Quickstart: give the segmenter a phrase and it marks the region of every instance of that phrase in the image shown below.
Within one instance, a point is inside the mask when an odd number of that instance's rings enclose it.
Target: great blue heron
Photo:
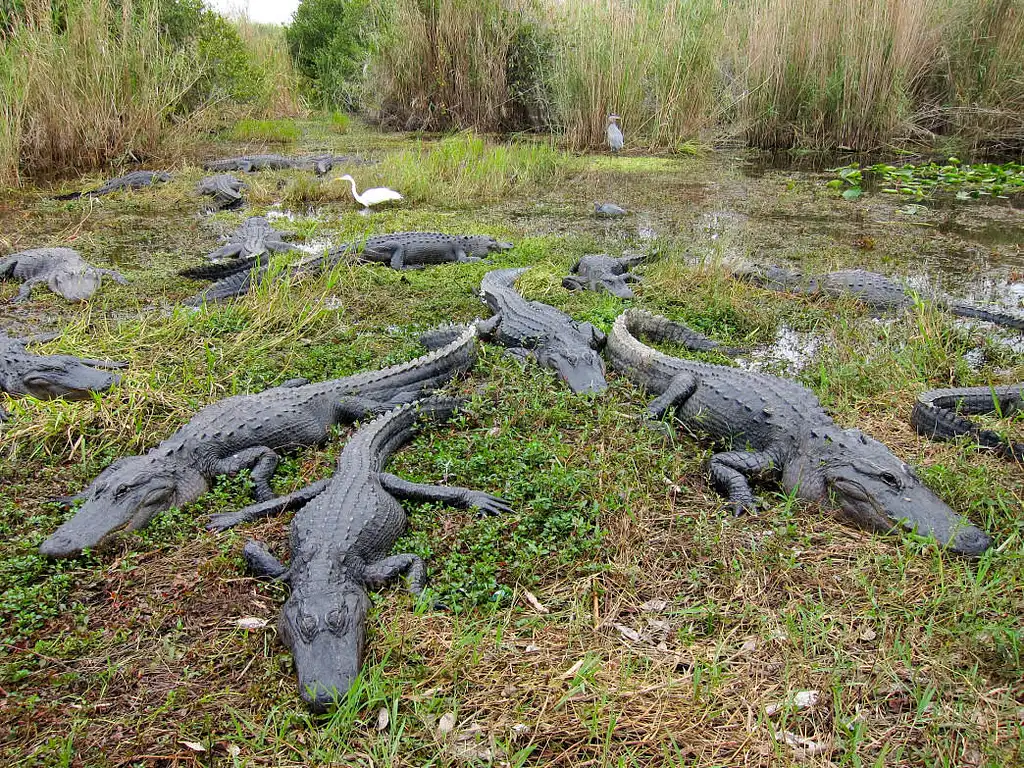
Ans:
[[[381,187],[366,189],[361,195],[357,191],[355,182],[352,176],[347,174],[335,179],[337,181],[349,181],[352,189],[352,194],[355,200],[367,208],[374,205],[384,202],[403,199],[402,194],[390,189]]]
[[[624,140],[622,132],[616,123],[619,118],[615,113],[608,115],[608,124],[606,133],[609,146],[612,152],[616,153],[624,147]]]

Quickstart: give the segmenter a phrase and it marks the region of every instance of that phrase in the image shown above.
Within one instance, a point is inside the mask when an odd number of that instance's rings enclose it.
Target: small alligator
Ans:
[[[572,275],[563,278],[562,286],[570,290],[588,290],[597,292],[606,291],[622,299],[634,298],[633,289],[627,284],[641,282],[639,277],[628,272],[629,268],[643,262],[647,256],[641,254],[625,256],[617,259],[604,254],[583,256],[571,269]]]
[[[124,368],[124,363],[84,359],[66,355],[38,355],[27,352],[25,348],[26,341],[9,337],[0,332],[0,390],[12,396],[29,396],[39,399],[62,398],[72,400],[89,399],[94,392],[102,392],[119,383],[121,377],[96,368]],[[4,411],[0,408],[0,422],[4,417]]]
[[[165,172],[143,171],[134,171],[122,176],[111,179],[94,190],[70,193],[53,198],[59,200],[68,200],[86,196],[101,196],[127,189],[137,189],[160,183],[170,181],[171,175]]]
[[[606,346],[613,367],[658,397],[647,406],[648,417],[658,419],[673,408],[677,418],[719,440],[728,441],[739,449],[714,454],[709,462],[712,482],[726,495],[737,513],[752,509],[756,503],[748,481],[754,478],[777,477],[787,493],[831,507],[842,517],[866,529],[884,531],[902,528],[932,537],[953,552],[978,556],[991,545],[990,537],[958,515],[920,481],[913,469],[892,454],[887,447],[854,429],[841,430],[827,414],[813,393],[797,383],[769,375],[671,357],[643,344],[635,336],[686,343],[692,331],[662,317],[632,309],[617,317]]]
[[[539,302],[528,302],[514,290],[514,284],[527,268],[493,270],[487,273],[481,281],[481,297],[496,314],[489,319],[477,322],[477,327],[481,336],[508,348],[511,353],[519,357],[533,356],[541,366],[550,368],[577,393],[601,393],[607,388],[604,373],[604,365],[598,350],[604,345],[605,335],[588,322],[577,322],[556,308]]]
[[[815,276],[804,276],[800,271],[788,271],[775,265],[766,268],[735,272],[735,276],[772,290],[809,295],[852,296],[868,306],[881,311],[898,311],[914,306],[914,292],[899,282],[880,274],[858,269],[842,270]],[[965,303],[940,295],[923,295],[937,306],[958,316],[974,318],[1018,330],[1024,330],[1024,315],[998,306],[983,306]]]
[[[69,248],[57,247],[26,250],[0,258],[0,279],[11,278],[22,281],[22,285],[17,295],[12,301],[18,303],[28,300],[33,286],[45,282],[53,292],[70,301],[86,301],[99,289],[104,274],[124,285],[128,281],[118,272],[93,266],[84,261],[78,252]]]
[[[314,712],[323,712],[347,692],[362,667],[366,642],[366,618],[370,603],[366,590],[382,587],[402,574],[406,576],[410,593],[420,595],[426,583],[426,565],[416,554],[388,554],[407,526],[407,517],[397,499],[437,502],[492,514],[510,511],[506,501],[487,493],[459,487],[444,487],[410,482],[383,471],[390,457],[413,437],[421,415],[440,422],[453,414],[457,400],[430,399],[396,408],[363,427],[352,436],[339,456],[335,475],[286,496],[232,513],[213,515],[207,528],[218,531],[277,512],[299,508],[290,524],[290,565],[283,565],[259,543],[249,540],[242,551],[250,569],[260,576],[286,582],[292,589],[279,617],[278,634],[293,654],[300,694]]]
[[[104,470],[85,491],[68,501],[83,499],[85,504],[39,547],[42,554],[53,557],[69,556],[99,544],[121,529],[132,530],[145,526],[158,512],[194,501],[206,493],[220,474],[231,475],[250,467],[258,501],[273,498],[269,481],[280,459],[277,452],[322,443],[336,424],[353,421],[423,396],[474,365],[476,358],[475,331],[468,328],[458,339],[441,349],[401,365],[312,384],[297,379],[260,393],[230,397],[202,408],[189,422],[146,454],[119,459]]]
[[[200,195],[212,197],[216,209],[228,209],[240,207],[244,201],[241,191],[246,186],[243,182],[230,174],[225,173],[206,177],[199,182],[197,190]]]
[[[249,217],[233,233],[224,238],[225,244],[207,255],[208,260],[213,261],[224,259],[242,259],[254,264],[258,257],[266,256],[273,252],[282,252],[295,249],[295,246],[286,241],[287,234],[274,228],[265,217]]]
[[[608,218],[617,217],[621,217],[628,214],[627,210],[613,203],[604,203],[594,202],[594,216]]]
[[[479,261],[490,252],[509,249],[513,245],[487,236],[462,236],[437,233],[400,232],[370,237],[366,240],[348,243],[329,250],[326,254],[294,265],[287,272],[303,276],[322,274],[344,260],[385,263],[397,269],[416,268],[443,263]],[[224,264],[190,269],[181,273],[186,276],[214,278],[218,281],[189,302],[194,304],[225,299],[246,294],[253,283],[259,284],[266,272],[267,259],[260,257],[250,257]]]
[[[366,162],[354,156],[324,154],[302,157],[290,157],[273,154],[266,155],[251,155],[204,162],[202,168],[212,171],[241,171],[247,173],[262,170],[286,170],[290,169],[311,170],[321,176],[332,170],[335,165],[345,164],[352,165]]]
[[[911,422],[920,435],[939,440],[951,440],[960,435],[969,435],[982,446],[993,449],[1004,458],[1024,462],[1024,444],[1007,440],[994,431],[981,428],[962,415],[997,414],[1004,417],[1024,412],[1024,382],[1003,386],[937,389],[925,392],[918,396],[911,415]]]

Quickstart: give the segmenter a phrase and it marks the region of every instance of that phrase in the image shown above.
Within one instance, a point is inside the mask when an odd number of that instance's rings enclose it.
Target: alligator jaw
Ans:
[[[90,271],[65,271],[57,272],[50,281],[51,289],[69,301],[86,301],[94,295],[101,285],[101,278],[96,272]]]
[[[607,389],[603,362],[596,352],[591,351],[580,356],[563,354],[558,352],[539,349],[535,353],[538,363],[555,371],[575,394],[601,394]]]

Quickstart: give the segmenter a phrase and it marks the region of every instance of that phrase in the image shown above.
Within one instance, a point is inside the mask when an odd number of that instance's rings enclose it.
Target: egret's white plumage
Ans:
[[[384,202],[402,200],[403,196],[399,193],[391,189],[382,187],[366,189],[362,194],[358,193],[354,179],[351,175],[347,174],[334,179],[338,181],[346,181],[350,182],[353,196],[355,200],[367,208]]]
[[[612,114],[608,116],[609,122],[606,133],[608,143],[613,153],[616,153],[624,147],[624,138],[622,132],[616,123],[619,118],[618,115]]]

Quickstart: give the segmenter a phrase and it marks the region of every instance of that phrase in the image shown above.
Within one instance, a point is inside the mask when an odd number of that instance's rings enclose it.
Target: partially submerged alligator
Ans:
[[[366,162],[354,156],[325,154],[302,157],[291,157],[274,154],[250,155],[203,162],[203,168],[212,171],[241,171],[247,173],[262,170],[284,170],[289,169],[312,170],[318,175],[324,175],[336,165],[345,164],[362,164]]]
[[[324,442],[334,424],[360,419],[423,396],[474,365],[476,358],[475,331],[468,328],[458,339],[441,349],[401,365],[313,384],[296,379],[260,393],[230,397],[202,408],[188,423],[145,455],[120,458],[104,470],[86,490],[72,500],[85,500],[79,510],[40,546],[40,553],[53,557],[72,556],[87,547],[94,547],[121,529],[132,530],[145,526],[158,512],[195,501],[207,491],[221,474],[231,475],[249,467],[259,501],[273,497],[269,481],[279,461],[278,452]]]
[[[58,247],[26,250],[0,258],[0,279],[12,278],[23,282],[17,296],[11,301],[18,302],[28,301],[33,285],[44,283],[55,293],[70,301],[87,301],[98,289],[105,274],[121,284],[127,283],[126,279],[116,271],[92,266],[83,260],[78,252],[70,248]]]
[[[880,274],[859,269],[841,270],[814,276],[804,276],[800,271],[789,271],[776,266],[735,272],[736,276],[772,290],[809,295],[850,296],[872,308],[883,311],[898,311],[913,306],[915,293],[899,282]],[[982,306],[959,301],[940,295],[925,295],[921,297],[958,316],[974,318],[1017,330],[1024,330],[1024,315],[998,306]]]
[[[120,376],[96,368],[124,368],[124,363],[77,358],[69,355],[35,355],[25,350],[26,341],[9,337],[0,332],[0,390],[16,397],[29,396],[39,399],[63,398],[72,400],[87,399],[95,392],[103,392],[120,382]],[[0,422],[4,417],[4,411],[0,408]]]
[[[620,298],[627,299],[634,298],[633,289],[627,284],[641,282],[639,277],[628,272],[629,268],[643,262],[647,256],[641,254],[625,256],[617,259],[604,254],[583,256],[571,269],[572,274],[563,278],[562,286],[570,290],[588,290],[597,292],[606,291]]]
[[[551,369],[577,393],[601,393],[607,388],[604,373],[604,364],[598,352],[605,342],[605,335],[590,323],[578,322],[554,307],[538,302],[527,301],[515,291],[514,285],[519,276],[526,272],[527,268],[493,270],[485,275],[481,283],[481,297],[496,314],[490,318],[476,323],[482,337],[509,348],[511,353],[521,357],[532,356],[540,364]]]
[[[436,421],[447,419],[454,412],[457,400],[430,399],[397,408],[358,430],[349,440],[338,459],[335,475],[283,497],[211,518],[208,529],[219,530],[289,509],[300,508],[290,524],[290,565],[283,565],[259,543],[249,540],[243,551],[248,565],[257,575],[286,582],[292,588],[279,619],[278,634],[293,654],[300,695],[315,712],[323,712],[347,692],[362,666],[366,642],[366,618],[370,603],[366,590],[382,587],[402,574],[407,577],[409,592],[419,596],[426,583],[426,565],[416,554],[388,554],[407,526],[407,517],[397,499],[438,502],[462,508],[475,508],[490,514],[510,511],[506,501],[487,493],[459,487],[444,487],[410,482],[383,471],[391,456],[413,437],[420,416]]]
[[[216,209],[227,209],[239,207],[244,201],[241,190],[246,186],[243,182],[231,174],[224,173],[207,177],[201,180],[196,188],[200,195],[212,197]]]
[[[897,458],[882,444],[853,429],[842,430],[829,417],[814,394],[797,383],[773,376],[671,357],[641,343],[635,336],[686,343],[692,331],[662,317],[636,310],[628,310],[616,319],[606,345],[613,367],[658,396],[647,406],[648,417],[658,419],[671,410],[686,424],[742,448],[713,455],[710,461],[711,480],[729,499],[737,513],[752,509],[756,502],[748,481],[773,475],[780,480],[785,491],[834,509],[840,516],[864,528],[883,532],[901,528],[932,537],[953,552],[978,556],[991,545],[990,537],[954,512],[919,480],[913,469]]]
[[[1009,441],[994,431],[981,428],[963,415],[997,414],[1004,417],[1024,412],[1024,382],[1002,386],[938,389],[925,392],[918,396],[911,415],[911,422],[919,434],[936,440],[951,440],[960,435],[969,435],[982,446],[993,449],[1004,458],[1024,462],[1024,444]]]
[[[99,187],[93,190],[77,192],[61,195],[53,198],[59,200],[68,200],[86,196],[101,196],[127,189],[137,189],[168,181],[172,178],[169,173],[156,171],[134,171],[125,175],[111,179],[106,182]]]

